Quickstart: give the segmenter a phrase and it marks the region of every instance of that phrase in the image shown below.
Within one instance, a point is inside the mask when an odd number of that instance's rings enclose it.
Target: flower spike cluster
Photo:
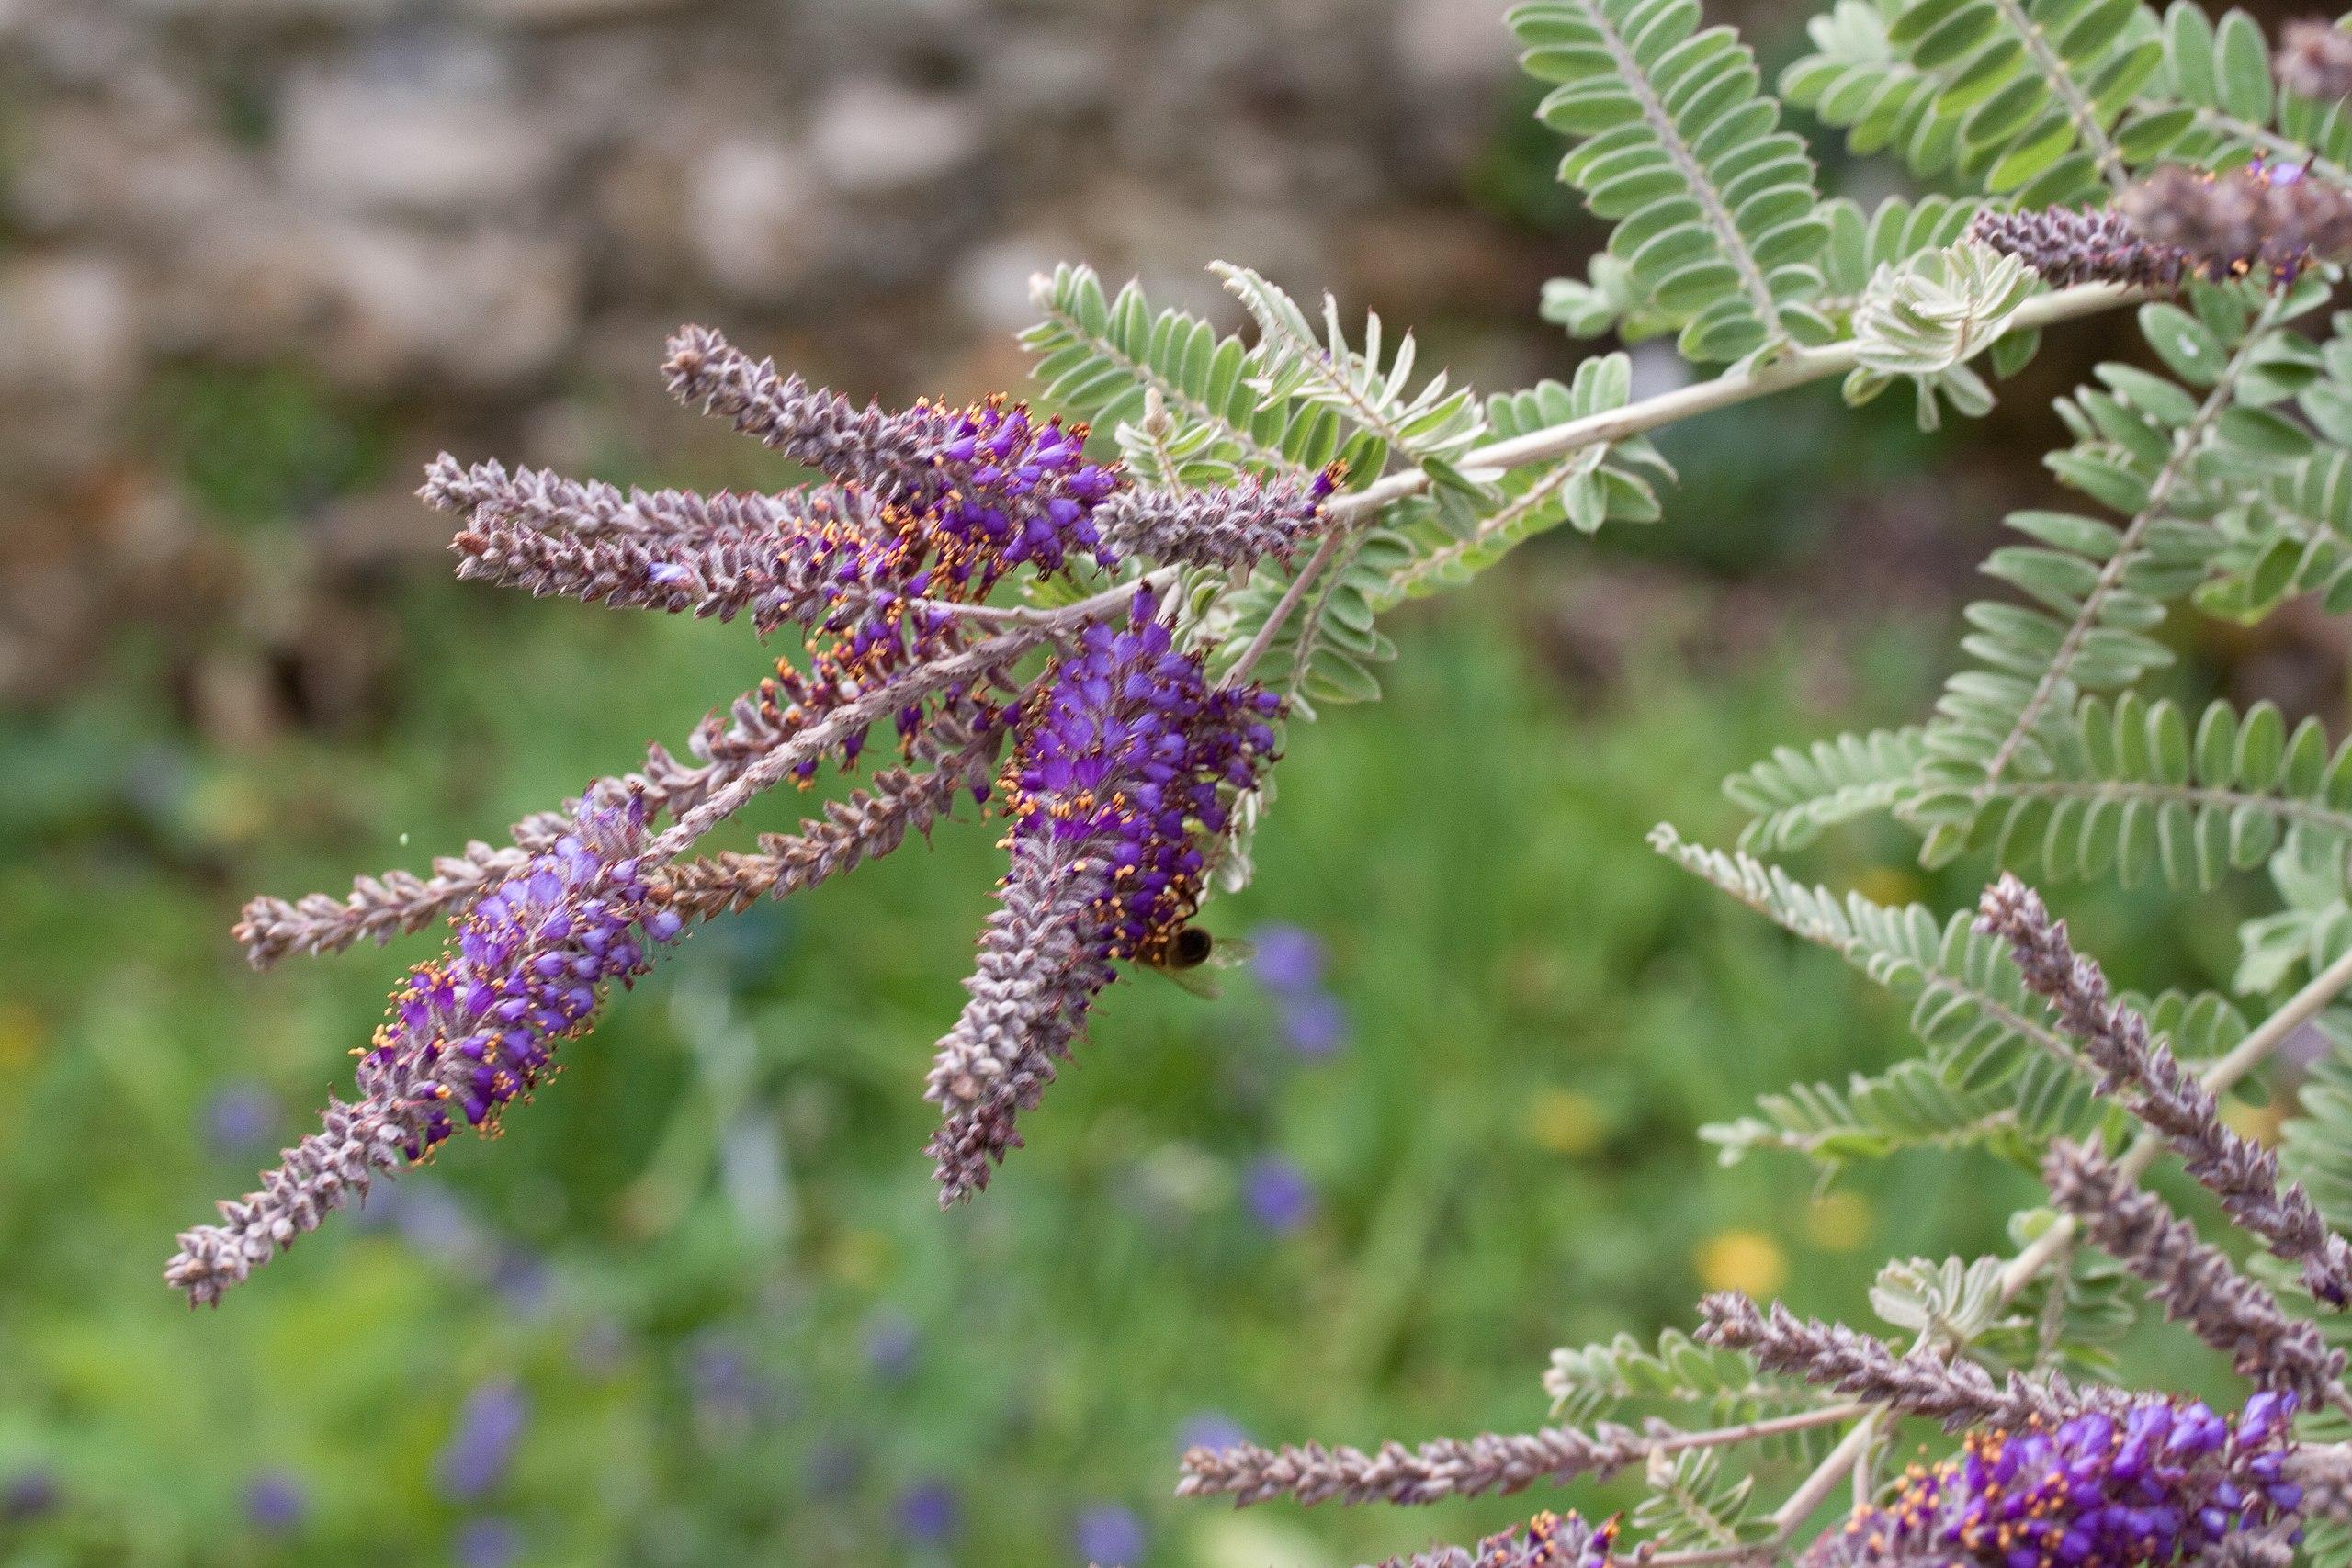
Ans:
[[[2330,103],[2352,95],[2352,36],[2326,20],[2304,17],[2286,23],[2272,63],[2278,83],[2290,92],[2315,101]]]
[[[1148,960],[1196,908],[1206,863],[1198,839],[1224,829],[1231,793],[1251,787],[1272,756],[1277,700],[1258,689],[1210,690],[1198,656],[1178,652],[1150,588],[1113,588],[1057,609],[994,610],[979,603],[1014,571],[1043,577],[1116,565],[1250,567],[1321,528],[1339,470],[1176,494],[1140,491],[1085,451],[1088,430],[997,396],[964,408],[862,409],[691,326],[673,338],[664,370],[673,391],[820,474],[818,483],[775,495],[642,491],[443,457],[429,467],[421,497],[460,517],[458,576],[598,603],[804,628],[807,653],[702,722],[684,761],[653,744],[639,771],[596,781],[565,809],[525,818],[503,847],[480,842],[417,874],[360,877],[348,895],[251,901],[236,931],[255,965],[452,922],[448,950],[413,970],[358,1068],[358,1100],[335,1102],[254,1193],[221,1205],[223,1223],[186,1232],[166,1278],[199,1304],[220,1295],[383,1176],[426,1158],[463,1123],[487,1132],[552,1070],[557,1045],[585,1029],[613,981],[628,985],[684,925],[807,887],[889,851],[948,816],[959,793],[985,802],[1007,736],[1019,737],[1005,787],[1012,862],[962,1021],[942,1045],[929,1093],[949,1114],[933,1151],[950,1197],[982,1188],[1120,961]],[[910,763],[755,852],[680,860],[702,835],[766,789],[857,761],[874,726],[891,726]],[[1018,664],[1048,644],[1066,656],[1026,682]]]
[[[2289,1315],[2271,1291],[2237,1269],[2223,1252],[2200,1239],[2192,1224],[2172,1213],[2160,1198],[2139,1188],[2120,1167],[2087,1145],[2063,1139],[2053,1142],[2044,1157],[2041,1176],[2058,1207],[2076,1219],[2088,1237],[2147,1284],[2167,1316],[2186,1325],[2211,1348],[2228,1356],[2240,1375],[2261,1387],[2290,1390],[2316,1404],[2343,1376],[2346,1353],[2329,1346],[2315,1323]]]
[[[649,966],[652,948],[679,935],[681,917],[653,905],[639,859],[647,835],[642,803],[633,799],[582,809],[571,832],[529,861],[461,917],[447,952],[413,970],[357,1069],[359,1101],[329,1106],[322,1131],[302,1140],[254,1194],[220,1205],[224,1223],[185,1232],[165,1277],[196,1304],[208,1304],[355,1195],[363,1198],[374,1175],[424,1160],[462,1122],[485,1131],[552,1071],[558,1044],[584,1030],[612,981],[626,986]]]
[[[1227,795],[1251,788],[1272,756],[1279,698],[1258,687],[1211,689],[1198,655],[1178,651],[1152,592],[1136,592],[1125,628],[1097,620],[1082,629],[1077,649],[1052,667],[1020,716],[1018,747],[1003,780],[1012,863],[961,1019],[939,1043],[925,1093],[945,1114],[930,1149],[945,1204],[986,1188],[995,1165],[1020,1143],[1016,1116],[1035,1106],[1080,1032],[1094,998],[1109,983],[1114,960],[1153,960],[1196,909],[1206,863],[1199,840],[1227,826]]]
[[[2208,1561],[2245,1540],[2291,1539],[2302,1492],[2287,1473],[2287,1432],[2296,1404],[2290,1396],[2260,1393],[2232,1424],[2200,1403],[2145,1397],[2120,1412],[2087,1411],[2055,1425],[1972,1432],[1956,1458],[1908,1471],[1890,1498],[1862,1506],[1823,1536],[1802,1559],[1802,1568],[2135,1568]]]
[[[1620,1561],[1611,1553],[1619,1528],[1614,1518],[1599,1526],[1589,1525],[1573,1512],[1564,1516],[1547,1512],[1537,1514],[1528,1524],[1485,1538],[1474,1548],[1442,1547],[1405,1559],[1392,1559],[1382,1568],[1611,1568]]]
[[[2292,282],[2313,263],[2352,254],[2352,193],[2297,164],[2256,161],[2226,172],[2211,173],[2177,166],[2161,167],[2118,196],[2111,209],[2028,212],[1984,211],[1972,223],[1970,236],[2004,254],[2017,256],[2054,287],[2102,281],[2167,292],[2193,277],[2220,282],[2256,276],[2280,287]]]
[[[2233,1222],[2265,1242],[2277,1256],[2301,1265],[2303,1280],[2315,1297],[2341,1309],[2352,1296],[2352,1247],[2332,1231],[2301,1184],[2282,1184],[2276,1155],[2223,1124],[2218,1101],[2162,1041],[2152,1037],[2146,1020],[2137,1010],[2111,998],[2107,976],[2095,960],[2074,950],[2064,921],[2053,919],[2040,895],[2011,874],[2005,874],[1983,894],[1975,930],[2005,940],[2028,987],[2052,1004],[2061,1022],[2103,1075],[2099,1092],[2116,1096],[2182,1156],[2189,1173],[2216,1195]]]

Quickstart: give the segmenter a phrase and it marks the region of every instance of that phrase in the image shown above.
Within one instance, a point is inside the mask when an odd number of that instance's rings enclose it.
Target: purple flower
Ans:
[[[901,1382],[913,1371],[920,1346],[916,1326],[902,1313],[886,1309],[873,1315],[865,1326],[863,1337],[863,1351],[868,1366],[878,1379],[890,1383]]]
[[[545,1262],[533,1253],[516,1245],[500,1247],[491,1269],[491,1282],[506,1310],[519,1319],[542,1316],[553,1304],[553,1279]]]
[[[1326,951],[1319,937],[1298,925],[1276,922],[1260,926],[1250,935],[1256,950],[1251,964],[1258,978],[1268,989],[1289,998],[1318,993],[1326,971]]]
[[[1131,1509],[1115,1504],[1100,1504],[1084,1508],[1076,1518],[1073,1538],[1079,1561],[1102,1568],[1130,1568],[1141,1560],[1148,1546],[1143,1523]]]
[[[611,981],[628,984],[649,966],[650,947],[679,935],[680,917],[654,906],[639,865],[647,837],[644,803],[634,796],[617,805],[582,805],[567,833],[485,896],[463,920],[443,958],[414,968],[358,1067],[359,1103],[330,1102],[322,1128],[289,1150],[281,1168],[265,1174],[263,1190],[221,1206],[225,1223],[184,1232],[164,1276],[196,1304],[209,1303],[332,1212],[367,1192],[376,1175],[426,1157],[452,1132],[456,1117],[480,1128],[494,1125],[504,1107],[543,1081],[560,1043],[584,1032]]]
[[[514,1521],[498,1516],[472,1519],[460,1526],[452,1539],[451,1558],[461,1568],[506,1568],[521,1555],[523,1545],[521,1530]]]
[[[497,1487],[506,1473],[526,1421],[527,1407],[520,1388],[511,1382],[498,1381],[476,1386],[463,1402],[455,1428],[436,1461],[436,1474],[443,1493],[459,1502],[475,1500]]]
[[[1209,688],[1199,658],[1178,651],[1150,592],[1137,592],[1125,627],[1091,621],[1021,714],[1019,746],[1004,777],[1012,863],[961,1019],[939,1044],[925,1094],[947,1114],[929,1148],[944,1204],[980,1190],[1018,1139],[1017,1115],[1035,1106],[1079,1034],[1116,960],[1152,957],[1182,930],[1195,909],[1206,863],[1199,839],[1226,828],[1227,792],[1251,789],[1272,751],[1280,699],[1258,687]]]
[[[934,1479],[919,1482],[903,1492],[897,1500],[895,1513],[899,1530],[910,1540],[922,1544],[942,1544],[955,1535],[959,1526],[961,1508],[956,1495],[945,1482]]]
[[[735,1427],[763,1424],[778,1417],[789,1403],[786,1392],[739,1347],[714,1333],[699,1336],[691,1348],[687,1374],[697,1416],[707,1423]]]
[[[36,1466],[14,1472],[0,1483],[0,1523],[16,1524],[35,1520],[52,1511],[59,1502],[59,1488],[53,1474],[45,1468]]]
[[[297,1478],[282,1471],[266,1471],[255,1476],[246,1488],[245,1504],[247,1517],[258,1529],[269,1534],[286,1534],[299,1528],[308,1512],[308,1496]]]
[[[864,1456],[858,1447],[847,1439],[827,1437],[812,1442],[802,1462],[804,1484],[811,1495],[822,1498],[842,1495],[854,1489],[865,1469]]]
[[[1345,1010],[1336,998],[1318,993],[1283,999],[1277,1011],[1283,1038],[1291,1050],[1302,1057],[1319,1059],[1336,1054],[1345,1043],[1349,1034],[1349,1022]]]
[[[216,1156],[225,1157],[244,1153],[268,1142],[281,1109],[276,1097],[261,1085],[249,1082],[225,1086],[209,1098],[205,1107],[204,1122],[206,1140]]]
[[[1118,959],[1148,953],[1180,928],[1193,911],[1205,863],[1195,836],[1225,829],[1224,791],[1252,789],[1276,742],[1270,722],[1282,709],[1276,694],[1258,687],[1209,689],[1198,656],[1177,652],[1152,592],[1138,591],[1124,630],[1098,621],[1084,628],[1079,652],[1057,668],[1037,712],[1024,715],[1020,750],[1010,772],[1007,804],[1019,835],[1050,840],[1097,864],[1108,876],[1095,942],[1102,956]]]
[[[1312,1217],[1316,1205],[1316,1194],[1306,1176],[1295,1163],[1280,1156],[1267,1156],[1253,1161],[1243,1174],[1242,1186],[1243,1201],[1250,1216],[1261,1226],[1279,1235],[1296,1230]]]
[[[1200,1413],[1187,1419],[1179,1429],[1176,1445],[1179,1454],[1196,1448],[1217,1451],[1250,1442],[1248,1432],[1239,1424],[1222,1413],[1211,1411]]]
[[[2144,1396],[2119,1411],[2087,1410],[2052,1429],[1970,1433],[1960,1455],[1931,1467],[1915,1467],[1892,1501],[1861,1508],[1815,1543],[1804,1560],[1804,1568],[2005,1568],[2052,1563],[2078,1568],[2132,1568],[2199,1559],[2234,1534],[2290,1524],[2301,1502],[2301,1489],[2284,1478],[2284,1441],[2293,1397],[2264,1393],[2248,1402],[2234,1428],[2202,1404]]]
[[[474,1127],[494,1123],[503,1108],[536,1086],[549,1070],[558,1043],[584,1031],[609,980],[631,981],[650,965],[648,943],[673,941],[682,926],[675,913],[653,908],[636,858],[645,840],[644,807],[633,799],[618,807],[583,807],[571,833],[486,896],[459,927],[454,953],[413,971],[360,1068],[360,1085],[371,1097],[413,1107],[410,1158],[420,1159],[453,1130],[452,1111]]]
[[[951,438],[933,454],[942,495],[936,500],[939,530],[963,548],[942,552],[950,578],[960,582],[977,573],[985,587],[1002,570],[1033,562],[1042,574],[1058,572],[1072,551],[1091,551],[1103,567],[1115,564],[1102,546],[1091,514],[1121,483],[1114,471],[1084,459],[1085,426],[1064,427],[1057,417],[1038,425],[1023,404],[1009,404],[1000,396],[967,410]]]

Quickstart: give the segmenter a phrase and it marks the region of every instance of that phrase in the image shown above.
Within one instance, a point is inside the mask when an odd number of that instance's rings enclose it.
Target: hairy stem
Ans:
[[[1798,351],[1758,369],[1736,371],[1608,411],[1538,429],[1469,450],[1457,465],[1467,471],[1509,469],[1565,456],[1589,446],[1617,441],[1703,413],[1845,373],[1859,364],[1857,341],[1849,341]],[[2146,290],[2098,282],[2050,292],[2030,300],[2011,318],[2008,333],[2025,332],[2145,299]],[[1327,509],[1340,518],[1355,517],[1428,489],[1431,479],[1425,471],[1408,468],[1361,491],[1331,500]]]

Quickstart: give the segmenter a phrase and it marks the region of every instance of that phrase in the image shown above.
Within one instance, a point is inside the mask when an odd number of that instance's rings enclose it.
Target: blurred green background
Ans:
[[[1945,667],[1958,602],[2005,502],[2039,492],[2050,395],[2116,344],[2103,326],[2051,347],[1988,425],[1929,445],[1892,409],[1849,416],[1827,390],[1720,416],[1667,437],[1685,478],[1663,525],[1634,538],[1542,540],[1472,591],[1399,615],[1387,697],[1295,733],[1251,888],[1208,916],[1267,956],[1206,1003],[1148,978],[1121,985],[985,1198],[943,1216],[922,1158],[929,1045],[953,1017],[1000,863],[993,827],[966,820],[838,885],[701,930],[569,1055],[569,1068],[494,1142],[464,1139],[204,1314],[188,1315],[157,1279],[172,1238],[301,1134],[429,938],[249,973],[226,930],[252,892],[294,894],[451,851],[623,766],[759,679],[770,658],[741,627],[661,621],[448,583],[433,550],[352,547],[362,518],[429,538],[440,525],[401,498],[417,454],[447,440],[469,457],[567,453],[607,478],[784,482],[680,413],[633,423],[613,387],[648,379],[656,330],[635,319],[584,358],[535,373],[536,422],[465,395],[352,384],[293,350],[154,353],[107,425],[120,444],[8,513],[5,568],[29,655],[0,722],[0,1560],[31,1564],[927,1562],[1326,1568],[1495,1529],[1531,1500],[1354,1512],[1174,1502],[1177,1451],[1221,1437],[1370,1443],[1539,1424],[1551,1348],[1687,1322],[1701,1291],[1732,1286],[1853,1319],[1884,1257],[1991,1250],[2030,1182],[1984,1160],[1911,1156],[1825,1192],[1793,1158],[1720,1170],[1693,1132],[1773,1089],[1881,1066],[1906,1050],[1902,1012],[1854,975],[1656,859],[1642,836],[1661,818],[1714,842],[1736,830],[1717,781],[1779,744],[1916,716]],[[1318,277],[1430,332],[1426,357],[1511,375],[1562,374],[1584,350],[1532,328],[1532,277],[1576,269],[1593,239],[1559,203],[1520,84],[1488,73],[1457,152],[1408,181],[1415,220],[1471,235],[1424,271]],[[2127,984],[2214,983],[2229,972],[2236,888],[2193,920],[2166,898],[2068,900]],[[865,337],[784,336],[862,392],[1017,372],[999,326],[958,317],[959,358],[931,356],[889,302]],[[2332,710],[2343,688],[2341,647],[2292,617],[2257,640],[2202,634],[2181,679]],[[1804,873],[1893,900],[1967,901],[1984,867],[1923,879],[1892,829],[1858,831],[1804,856]],[[61,645],[34,612],[107,550],[133,560]],[[171,551],[141,557],[124,488],[177,518]],[[268,96],[233,72],[215,85],[258,127]],[[54,257],[60,242],[19,211],[15,254]],[[814,802],[775,799],[738,830],[785,828]],[[730,321],[741,306],[696,296],[659,305]],[[1205,220],[1211,254],[1251,241]]]

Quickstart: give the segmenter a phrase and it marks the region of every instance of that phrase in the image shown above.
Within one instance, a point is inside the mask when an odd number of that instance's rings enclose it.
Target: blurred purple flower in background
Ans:
[[[277,1124],[281,1108],[277,1098],[258,1083],[244,1082],[224,1086],[205,1102],[203,1132],[206,1143],[216,1156],[226,1158],[267,1145]]]
[[[1283,1038],[1292,1050],[1303,1057],[1320,1058],[1336,1054],[1347,1042],[1349,1025],[1345,1010],[1337,999],[1322,992],[1282,1000],[1278,1013]]]
[[[526,1422],[527,1407],[520,1388],[511,1382],[498,1381],[480,1385],[469,1393],[461,1407],[454,1431],[437,1459],[436,1472],[443,1493],[455,1501],[475,1500],[496,1487],[503,1478]]]
[[[50,1513],[58,1505],[59,1489],[53,1475],[44,1468],[31,1467],[11,1473],[0,1486],[0,1523],[15,1524],[31,1521]]]
[[[865,1467],[863,1453],[852,1440],[834,1437],[821,1437],[811,1445],[803,1461],[804,1485],[811,1495],[821,1498],[840,1496],[855,1489]]]
[[[707,1425],[736,1429],[766,1425],[786,1416],[795,1402],[790,1389],[763,1369],[741,1347],[716,1329],[699,1334],[690,1348],[685,1372],[697,1419]]]
[[[1284,1043],[1297,1055],[1320,1059],[1335,1053],[1345,1043],[1349,1032],[1347,1014],[1338,1000],[1323,988],[1328,956],[1321,939],[1306,929],[1287,923],[1270,923],[1258,928],[1251,933],[1256,951],[1252,967],[1259,980],[1275,998],[1279,1031]]]
[[[542,1316],[553,1304],[553,1278],[546,1264],[535,1254],[523,1247],[508,1244],[500,1247],[492,1267],[492,1284],[510,1314],[523,1319]]]
[[[920,1348],[919,1337],[914,1324],[904,1314],[889,1307],[877,1310],[868,1320],[863,1335],[863,1350],[867,1365],[878,1379],[893,1384],[904,1382],[914,1370]]]
[[[1256,950],[1252,967],[1261,983],[1279,996],[1291,997],[1319,991],[1325,970],[1326,953],[1320,939],[1302,927],[1286,923],[1269,923],[1257,927],[1250,937]]]
[[[1073,1537],[1079,1560],[1100,1568],[1129,1568],[1142,1560],[1147,1544],[1143,1523],[1130,1508],[1115,1504],[1098,1504],[1081,1510],[1076,1521]]]
[[[1276,1234],[1286,1234],[1298,1228],[1313,1215],[1317,1198],[1307,1176],[1295,1162],[1276,1154],[1254,1159],[1242,1175],[1242,1197],[1249,1213],[1261,1225]]]
[[[521,1531],[514,1521],[498,1516],[472,1519],[460,1526],[452,1539],[451,1558],[460,1568],[507,1568],[521,1555],[523,1544]]]
[[[1219,1450],[1247,1443],[1250,1439],[1246,1429],[1222,1412],[1207,1411],[1190,1416],[1179,1428],[1176,1446],[1179,1453],[1196,1448]]]
[[[470,1214],[463,1202],[446,1189],[431,1183],[418,1182],[380,1188],[372,1207],[378,1209],[406,1243],[424,1258],[445,1265],[486,1270],[493,1241],[488,1230]]]
[[[273,1535],[287,1534],[300,1528],[309,1511],[307,1494],[297,1478],[285,1471],[270,1470],[258,1473],[248,1485],[244,1498],[247,1517],[260,1531]]]
[[[955,1493],[945,1482],[933,1478],[916,1483],[899,1495],[895,1510],[899,1529],[910,1540],[924,1544],[941,1544],[956,1534],[960,1519],[960,1504]]]

